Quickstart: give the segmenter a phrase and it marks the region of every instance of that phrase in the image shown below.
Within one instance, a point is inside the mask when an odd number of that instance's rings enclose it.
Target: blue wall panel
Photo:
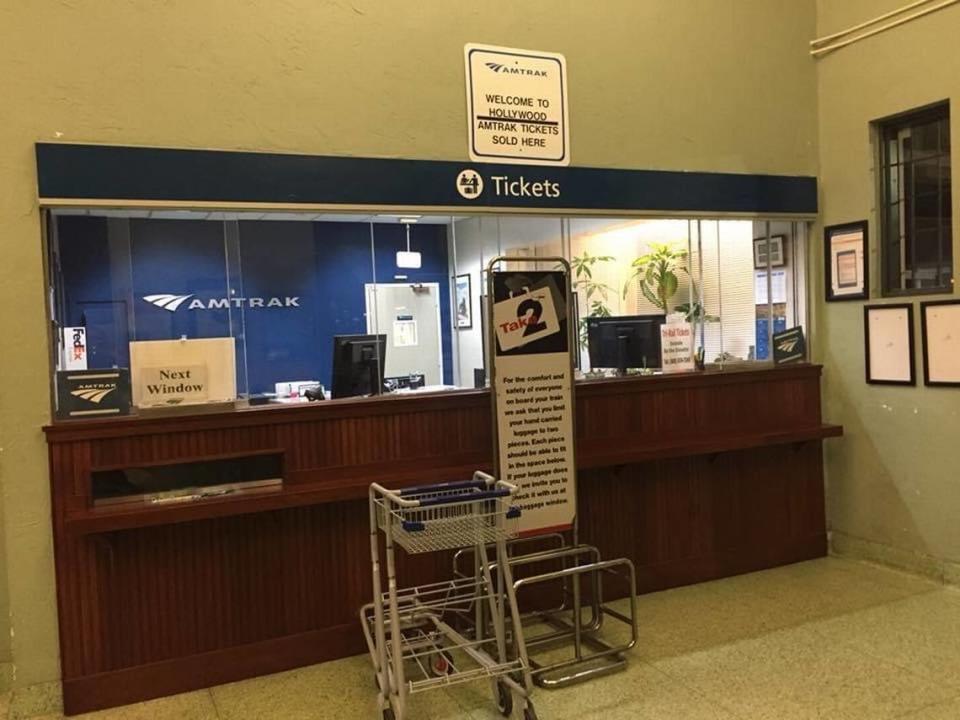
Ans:
[[[238,388],[243,393],[247,386],[242,370],[246,367],[250,393],[271,391],[278,380],[319,380],[329,386],[332,369],[332,336],[366,332],[365,283],[395,281],[396,274],[406,274],[406,282],[435,282],[439,284],[445,383],[453,381],[446,234],[442,226],[412,227],[412,248],[423,253],[423,267],[418,270],[397,270],[394,253],[406,247],[404,227],[396,225],[375,225],[376,269],[371,254],[370,224],[363,223],[329,223],[245,221],[239,223],[239,261],[228,258],[224,223],[208,221],[130,220],[129,261],[118,262],[117,252],[128,250],[109,236],[108,224],[103,218],[65,217],[58,219],[64,301],[63,316],[69,324],[86,324],[91,341],[90,367],[127,366],[126,338],[141,340],[237,336]],[[173,310],[143,300],[148,295],[189,296]],[[126,304],[133,304],[134,332],[126,332]],[[253,307],[239,299],[262,298],[264,307]],[[283,307],[269,307],[270,298],[279,298]],[[210,307],[211,299],[216,305],[229,301],[230,307]],[[126,267],[126,277],[116,277]],[[286,298],[296,298],[294,307]]]

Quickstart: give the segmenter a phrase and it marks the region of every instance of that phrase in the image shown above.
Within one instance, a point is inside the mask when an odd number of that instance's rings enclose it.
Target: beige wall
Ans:
[[[957,431],[960,421],[960,397],[957,390],[923,388],[919,335],[917,341],[918,388],[869,387],[864,380],[863,303],[823,303],[822,279],[815,296],[819,304],[818,349],[826,365],[824,389],[826,418],[844,425],[847,433],[842,441],[827,443],[828,511],[831,525],[845,543],[862,539],[891,548],[890,559],[910,562],[912,552],[940,561],[960,562],[960,484],[956,475],[960,459]],[[873,241],[870,256],[873,299],[878,299],[879,263],[876,240],[879,229],[875,198],[874,157],[869,130],[870,121],[947,98],[952,100],[952,138],[960,138],[960,53],[956,52],[960,29],[960,6],[955,6],[841,50],[818,61],[821,202],[824,223],[831,224],[868,218]],[[901,0],[818,0],[818,36],[831,33],[907,4]],[[954,259],[960,257],[960,194],[954,187]],[[821,257],[816,252],[817,278],[822,278]],[[918,313],[919,301],[932,298],[913,298]]]
[[[5,544],[2,531],[4,520],[4,505],[3,500],[2,477],[0,477],[0,694],[2,694],[9,683],[9,665],[12,658],[10,645],[9,622],[9,605],[8,582],[6,573],[7,565],[6,561]]]
[[[803,51],[814,30],[813,0],[609,0],[603,4],[544,0],[483,3],[281,0],[169,0],[165,2],[99,2],[76,0],[33,0],[0,4],[0,101],[5,112],[0,127],[0,340],[9,351],[0,354],[0,469],[5,491],[5,538],[18,686],[58,676],[56,622],[46,462],[41,426],[48,421],[47,361],[39,219],[35,198],[34,141],[51,140],[451,159],[466,157],[462,46],[469,40],[564,52],[569,64],[573,163],[577,165],[813,174],[816,168],[815,91],[813,64]]]

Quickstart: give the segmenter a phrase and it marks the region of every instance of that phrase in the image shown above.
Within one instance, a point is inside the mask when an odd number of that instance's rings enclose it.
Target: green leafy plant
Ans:
[[[680,273],[686,274],[690,280],[692,297],[699,298],[696,282],[690,274],[687,266],[688,254],[686,250],[677,248],[671,244],[651,243],[649,252],[633,261],[632,266],[633,270],[624,287],[623,294],[625,299],[632,281],[636,281],[641,292],[648,301],[666,314],[670,313],[670,301],[678,290]],[[703,328],[706,323],[719,321],[719,317],[707,314],[702,302],[698,299],[682,303],[674,307],[674,311],[682,313],[686,321],[690,323],[696,338],[698,334],[698,327]],[[702,330],[699,336],[702,343]]]
[[[588,317],[609,317],[613,314],[607,304],[610,294],[616,291],[608,284],[596,281],[593,276],[593,270],[598,263],[606,263],[614,260],[614,256],[602,255],[591,255],[586,249],[582,255],[573,257],[571,264],[575,277],[574,286],[577,291],[583,293]],[[579,334],[581,347],[587,347],[587,318],[581,318],[579,324]]]
[[[623,294],[624,300],[629,292],[630,283],[636,281],[641,292],[648,301],[665,313],[669,313],[669,301],[677,292],[679,285],[679,273],[688,274],[687,263],[687,251],[666,243],[650,243],[650,252],[632,261],[632,271],[624,285]]]
[[[675,307],[675,312],[683,313],[686,321],[692,324],[695,329],[698,323],[713,322],[717,322],[721,319],[717,316],[707,314],[701,300],[694,300],[690,302],[680,304]],[[691,292],[694,297],[698,297],[699,295],[695,281],[691,277]]]

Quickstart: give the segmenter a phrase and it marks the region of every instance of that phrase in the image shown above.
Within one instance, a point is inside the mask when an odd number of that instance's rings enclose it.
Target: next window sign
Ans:
[[[484,45],[466,44],[465,59],[469,131],[469,152],[471,160],[504,163],[553,165],[569,165],[569,137],[566,71],[565,57],[560,54]]]

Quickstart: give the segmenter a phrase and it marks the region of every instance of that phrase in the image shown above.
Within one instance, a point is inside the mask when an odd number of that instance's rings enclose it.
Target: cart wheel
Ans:
[[[395,720],[395,716],[394,712],[392,708],[385,708],[382,712],[382,720]]]
[[[538,720],[536,713],[532,704],[528,703],[525,707],[523,712],[523,716],[524,720]]]
[[[496,685],[496,695],[497,709],[504,717],[508,717],[512,714],[513,706],[513,698],[510,690],[505,683],[498,681]]]

